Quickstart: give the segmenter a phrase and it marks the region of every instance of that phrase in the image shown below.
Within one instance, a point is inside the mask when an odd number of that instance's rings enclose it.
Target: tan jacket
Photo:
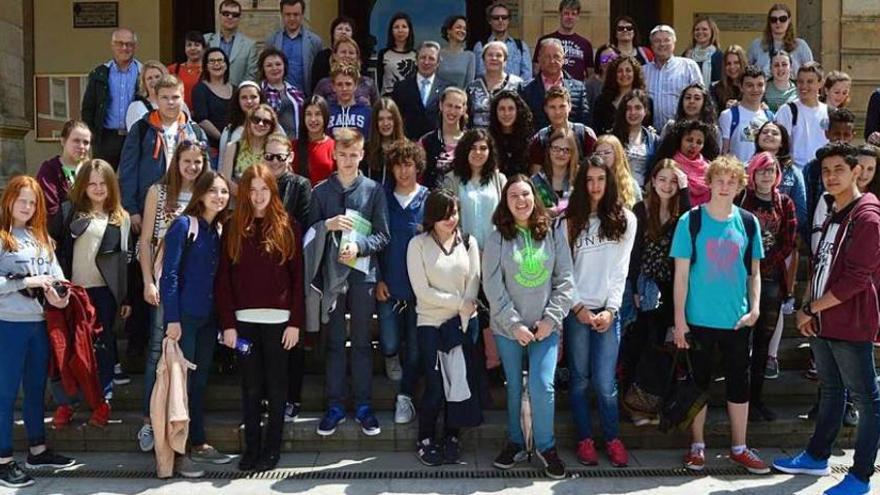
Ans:
[[[185,359],[176,341],[166,337],[163,341],[163,352],[157,366],[155,383],[150,400],[151,420],[154,432],[157,475],[160,479],[171,477],[173,472],[175,453],[185,454],[189,425],[187,382],[188,370],[196,369],[196,365]]]

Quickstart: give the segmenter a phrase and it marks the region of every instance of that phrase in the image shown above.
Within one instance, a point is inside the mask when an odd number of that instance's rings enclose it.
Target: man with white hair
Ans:
[[[653,100],[653,126],[657,129],[661,129],[668,120],[674,119],[679,98],[684,88],[691,84],[702,82],[701,70],[693,60],[673,55],[675,47],[676,37],[674,29],[668,25],[661,24],[651,30],[650,35],[651,46],[655,56],[654,61],[648,63],[643,66],[648,93]]]
[[[585,87],[582,81],[569,76],[563,69],[565,62],[565,52],[562,44],[557,38],[547,38],[540,42],[537,49],[538,53],[539,71],[531,81],[520,87],[520,94],[533,113],[534,124],[536,129],[540,129],[550,124],[549,119],[544,110],[545,95],[550,88],[555,86],[564,87],[570,95],[571,110],[569,120],[586,126],[589,120],[589,111]]]

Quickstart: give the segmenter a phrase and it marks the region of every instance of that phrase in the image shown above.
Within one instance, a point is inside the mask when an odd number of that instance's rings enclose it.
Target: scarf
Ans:
[[[705,89],[710,87],[712,80],[712,57],[717,50],[717,48],[713,45],[709,45],[707,48],[701,48],[696,46],[692,48],[690,58],[700,65],[704,85]]]
[[[687,176],[689,195],[692,207],[708,202],[711,196],[711,191],[705,179],[705,173],[708,167],[708,163],[702,155],[698,155],[696,159],[689,159],[679,151],[674,154],[673,159]]]
[[[188,138],[193,141],[199,141],[197,137],[187,125],[188,121],[185,112],[180,112],[177,121],[177,139],[175,143],[165,143],[164,135],[165,137],[164,127],[158,110],[154,110],[148,115],[148,123],[156,129],[157,134],[152,157],[154,160],[158,160],[160,151],[164,151],[166,158],[165,168],[170,167],[171,159],[177,144]]]

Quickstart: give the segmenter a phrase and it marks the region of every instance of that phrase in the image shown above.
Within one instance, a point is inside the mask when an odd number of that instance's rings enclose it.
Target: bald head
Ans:
[[[120,28],[113,31],[111,35],[111,47],[114,61],[122,68],[127,67],[134,57],[135,52],[137,45],[137,37],[133,30],[126,28]]]

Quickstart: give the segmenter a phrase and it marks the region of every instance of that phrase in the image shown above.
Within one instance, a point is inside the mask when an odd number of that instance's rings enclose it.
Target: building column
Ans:
[[[10,176],[25,173],[25,147],[23,138],[32,129],[27,103],[32,100],[25,95],[32,90],[33,83],[27,77],[25,49],[25,2],[18,0],[0,0],[0,76],[0,187],[4,187]]]

